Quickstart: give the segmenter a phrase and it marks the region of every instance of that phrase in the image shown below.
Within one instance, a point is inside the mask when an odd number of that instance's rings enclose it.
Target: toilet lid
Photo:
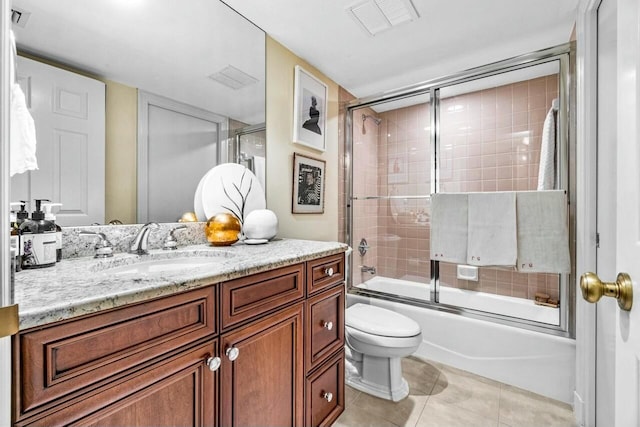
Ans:
[[[390,337],[410,337],[415,336],[421,333],[421,329],[418,323],[411,319],[405,316],[390,310],[366,304],[357,303],[347,308],[345,316],[345,325],[369,334]]]

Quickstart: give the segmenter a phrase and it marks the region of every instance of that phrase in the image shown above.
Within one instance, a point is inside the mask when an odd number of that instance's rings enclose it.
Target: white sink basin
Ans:
[[[164,273],[215,265],[221,260],[221,258],[211,257],[183,257],[185,258],[163,259],[159,259],[148,261],[140,262],[128,265],[124,265],[116,267],[108,268],[102,271],[109,274],[121,275],[150,274]]]
[[[169,273],[185,270],[190,270],[207,267],[211,268],[221,264],[236,255],[226,251],[217,251],[199,250],[201,251],[179,252],[159,252],[147,255],[139,256],[126,254],[120,257],[117,256],[111,259],[105,260],[94,265],[91,269],[93,272],[118,276],[125,275],[141,275]]]

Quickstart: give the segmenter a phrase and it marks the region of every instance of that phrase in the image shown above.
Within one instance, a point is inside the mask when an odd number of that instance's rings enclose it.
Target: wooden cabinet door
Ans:
[[[303,364],[303,304],[299,303],[221,337],[221,350],[222,356],[220,394],[221,404],[220,413],[222,426],[300,426],[304,424],[303,415],[304,377]],[[232,362],[226,354],[234,352],[238,350],[237,357]]]
[[[209,357],[218,355],[217,340],[201,345],[181,353],[167,360],[159,362],[151,368],[135,373],[111,386],[100,390],[84,399],[34,420],[25,420],[17,425],[42,425],[115,426],[217,426],[217,387],[218,371],[211,371],[207,363]]]

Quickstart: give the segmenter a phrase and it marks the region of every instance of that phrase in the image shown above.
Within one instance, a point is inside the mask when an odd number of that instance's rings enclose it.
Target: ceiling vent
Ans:
[[[257,83],[259,80],[233,66],[230,65],[220,71],[209,76],[209,78],[230,88],[237,90],[248,86]]]
[[[12,8],[11,11],[12,12],[11,17],[12,23],[20,27],[24,28],[31,14],[31,13],[21,9],[16,8]]]
[[[364,2],[360,2],[346,9],[353,18],[369,35],[374,36],[379,33],[392,28],[398,25],[418,19],[419,15],[411,0],[369,0]]]

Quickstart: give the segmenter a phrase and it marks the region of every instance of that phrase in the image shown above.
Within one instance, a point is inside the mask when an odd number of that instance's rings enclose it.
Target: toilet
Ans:
[[[385,399],[396,401],[404,399],[409,393],[409,387],[407,381],[403,378],[401,362],[402,358],[410,355],[416,351],[422,340],[421,328],[417,322],[401,314],[383,308],[360,303],[356,303],[345,310],[346,362],[345,383],[358,390]]]

